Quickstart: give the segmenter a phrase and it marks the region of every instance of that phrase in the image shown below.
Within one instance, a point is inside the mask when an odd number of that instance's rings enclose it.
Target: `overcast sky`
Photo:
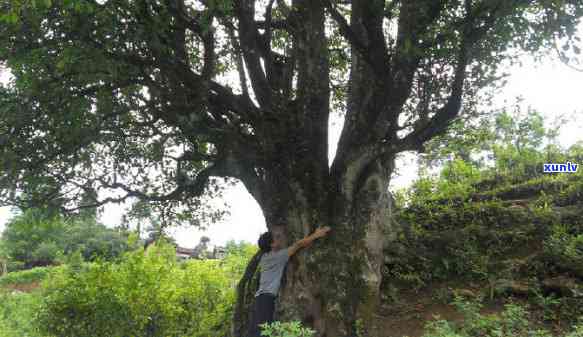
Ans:
[[[510,75],[507,86],[496,96],[496,106],[502,106],[504,101],[513,102],[516,96],[523,96],[525,106],[530,106],[541,112],[550,119],[559,114],[577,112],[578,119],[563,126],[559,139],[562,146],[569,146],[578,141],[583,140],[583,72],[574,71],[557,60],[547,59],[539,64],[525,57],[522,67],[516,66],[509,69]],[[186,247],[194,247],[203,234],[211,238],[211,245],[222,245],[229,240],[255,242],[260,234],[266,230],[265,222],[258,205],[240,184],[227,189],[224,194],[224,198],[230,209],[230,215],[220,222],[212,225],[207,232],[203,232],[192,229],[178,228],[170,231],[180,245]],[[406,186],[414,179],[417,173],[416,163],[413,156],[409,156],[397,164],[400,172],[406,172],[402,176],[394,177],[392,184],[394,188]],[[110,205],[105,208],[101,221],[107,225],[112,226],[119,223],[124,208],[118,206]],[[341,122],[337,120],[331,120],[330,147],[331,158],[335,150],[341,127]],[[0,231],[10,215],[8,208],[0,208]],[[0,74],[0,80],[6,80],[7,76]]]

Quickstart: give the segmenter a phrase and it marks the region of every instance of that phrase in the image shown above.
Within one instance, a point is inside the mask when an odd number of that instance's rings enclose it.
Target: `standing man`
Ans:
[[[290,257],[294,255],[299,250],[310,245],[316,239],[324,236],[330,231],[330,227],[327,226],[316,229],[315,232],[294,243],[292,246],[284,247],[283,236],[280,231],[268,232],[261,235],[258,242],[262,255],[259,263],[260,273],[260,283],[259,288],[255,295],[255,302],[252,320],[248,333],[249,337],[260,337],[260,324],[273,322],[273,318],[275,299],[277,297],[284,269]]]

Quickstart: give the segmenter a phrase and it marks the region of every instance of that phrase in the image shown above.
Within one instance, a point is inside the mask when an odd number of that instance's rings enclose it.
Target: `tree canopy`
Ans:
[[[297,151],[314,136],[326,144],[329,113],[335,109],[345,114],[345,122],[335,163],[341,164],[352,151],[377,155],[390,151],[417,150],[427,140],[441,131],[462,111],[469,112],[479,97],[478,91],[496,79],[501,60],[517,56],[517,48],[533,53],[554,47],[559,40],[567,51],[575,41],[575,29],[583,10],[580,0],[501,1],[292,1],[209,0],[201,1],[64,1],[1,1],[0,58],[15,77],[11,84],[1,88],[2,203],[25,203],[35,199],[64,198],[68,207],[79,206],[80,197],[87,188],[110,192],[108,197],[90,204],[97,205],[133,197],[173,206],[200,210],[199,197],[213,176],[241,178],[253,194],[275,154],[291,142]]]

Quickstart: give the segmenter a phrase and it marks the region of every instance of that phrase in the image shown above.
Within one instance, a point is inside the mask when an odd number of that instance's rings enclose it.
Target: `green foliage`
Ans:
[[[582,163],[583,161],[583,141],[578,141],[578,142],[574,144],[568,149],[567,153],[567,157],[574,162],[578,163]]]
[[[36,293],[10,293],[0,289],[0,337],[41,337],[34,323],[31,319],[36,313],[40,305],[41,299],[40,294]]]
[[[561,299],[557,297],[553,294],[546,296],[537,289],[534,300],[537,305],[542,309],[542,316],[543,320],[548,321],[557,321],[559,317],[558,316],[559,310],[558,310],[561,304]]]
[[[445,182],[452,183],[473,183],[477,181],[480,177],[480,172],[477,168],[470,164],[469,164],[462,160],[457,159],[447,163],[443,168],[441,172],[441,177]]]
[[[41,242],[32,254],[32,259],[36,265],[49,265],[54,263],[62,259],[63,253],[60,247],[54,242],[50,241],[48,242]]]
[[[542,172],[543,163],[550,162],[561,162],[567,159],[563,150],[555,144],[561,125],[549,126],[540,112],[529,109],[525,112],[518,105],[513,112],[503,111],[495,115],[495,120],[492,131],[494,135],[493,139],[487,146],[494,159],[494,168],[492,169],[496,174],[511,177],[514,181],[523,180],[540,176]]]
[[[456,159],[445,164],[441,171],[441,178],[438,182],[437,187],[437,193],[436,198],[445,199],[457,197],[467,197],[470,193],[475,191],[474,184],[480,179],[481,175],[479,169],[473,165],[459,159]]]
[[[561,189],[559,194],[554,197],[553,200],[554,204],[560,206],[576,204],[579,200],[583,199],[583,169],[580,167],[576,173],[569,175],[568,184]],[[583,163],[583,160],[578,162]]]
[[[32,189],[35,200],[67,190],[62,196],[79,205],[81,188],[67,189],[97,183],[100,188],[124,191],[117,201],[136,196],[150,196],[142,199],[157,200],[174,220],[198,219],[201,212],[200,193],[213,182],[205,168],[227,167],[221,161],[236,149],[236,164],[265,169],[272,166],[264,154],[273,153],[272,135],[267,131],[273,126],[286,126],[293,129],[276,133],[295,143],[303,128],[286,122],[299,112],[288,108],[296,99],[308,99],[313,84],[324,91],[317,96],[328,96],[328,88],[334,90],[332,101],[334,106],[353,102],[350,82],[365,88],[370,74],[392,69],[390,58],[379,59],[362,77],[346,76],[347,70],[354,69],[350,51],[355,40],[348,38],[336,20],[328,20],[325,32],[310,26],[306,36],[319,36],[313,41],[323,50],[311,54],[304,62],[326,64],[321,76],[310,79],[310,88],[295,88],[293,78],[306,79],[311,68],[295,63],[296,48],[304,49],[281,23],[293,18],[300,24],[315,9],[308,2],[291,7],[280,1],[239,11],[232,0],[203,1],[196,9],[171,2],[142,3],[133,1],[8,0],[3,2],[0,35],[0,60],[8,66],[15,78],[8,89],[3,87],[1,135],[10,134],[10,142],[6,142],[0,164],[3,169],[2,192]],[[575,45],[574,35],[583,7],[577,0],[561,1],[509,2],[503,6],[453,1],[434,9],[429,1],[412,2],[416,16],[398,16],[401,5],[397,1],[380,18],[411,28],[395,43],[393,30],[383,30],[381,21],[373,50],[386,50],[387,55],[401,55],[412,64],[408,83],[391,83],[398,77],[384,76],[379,84],[370,87],[379,98],[391,87],[409,87],[398,100],[381,100],[353,133],[356,137],[396,102],[402,102],[392,114],[396,121],[405,120],[404,128],[417,127],[412,144],[422,143],[439,131],[456,115],[458,109],[438,109],[447,102],[463,101],[463,111],[474,109],[480,96],[475,93],[496,81],[502,61],[517,57],[517,48],[533,52],[554,47],[557,37],[568,50]],[[257,93],[259,108],[246,98],[247,80],[243,75],[240,87],[233,90],[224,80],[243,50],[246,59],[239,72],[250,74],[249,84]],[[279,99],[282,111],[273,122],[257,117],[256,110],[274,110],[272,95],[283,95]],[[264,24],[252,23],[259,12],[275,24],[263,33],[254,30]],[[384,13],[381,2],[366,2],[367,9],[357,13]],[[455,78],[463,80],[463,90],[450,90],[456,67],[464,71]],[[318,102],[324,115],[329,114],[327,98]],[[392,127],[384,131],[396,134],[381,137],[396,139],[399,128]],[[19,199],[19,193],[1,193],[1,197]],[[324,129],[328,127],[320,117],[314,127]],[[220,175],[248,177],[228,170]],[[298,108],[314,110],[313,105],[301,103]],[[234,22],[247,22],[253,29],[247,35],[246,26]],[[265,75],[257,73],[261,63],[265,63]],[[265,34],[266,41],[256,42],[258,34]],[[308,113],[306,121],[317,116]],[[241,138],[241,132],[254,131]],[[432,111],[443,111],[434,118]],[[406,21],[417,16],[423,20]],[[391,121],[380,126],[397,125]]]
[[[457,244],[454,243],[446,248],[450,253],[449,256],[442,257],[443,267],[444,271],[442,275],[452,274],[458,276],[462,276],[482,280],[486,279],[488,276],[489,267],[492,256],[486,249],[480,249],[479,238],[470,234],[467,239]]]
[[[398,222],[404,224],[406,230],[399,235],[397,245],[386,249],[386,265],[383,270],[385,277],[394,282],[402,283],[418,289],[432,280],[446,280],[452,277],[459,277],[477,280],[489,280],[502,271],[500,262],[532,240],[541,240],[561,218],[552,208],[559,203],[571,204],[580,200],[578,192],[582,185],[579,173],[570,175],[540,175],[528,180],[523,179],[513,185],[507,180],[494,181],[489,190],[484,191],[482,186],[490,177],[476,173],[475,168],[459,160],[447,163],[439,181],[422,177],[413,186],[404,207],[397,212]],[[579,263],[575,248],[569,248],[569,258],[563,253],[550,254],[566,266]],[[516,199],[532,198],[531,206],[527,208],[513,209],[500,199]],[[564,242],[554,245],[561,248],[575,247],[575,243],[566,246]],[[577,221],[577,216],[572,216],[573,221]]]
[[[25,284],[43,281],[49,274],[57,271],[63,267],[36,267],[31,269],[19,271],[11,272],[1,277],[0,278],[0,287],[8,285]]]
[[[541,209],[545,210],[549,210],[549,209],[553,202],[553,198],[552,195],[547,194],[544,190],[540,190],[540,195],[534,203],[534,206]]]
[[[308,328],[303,327],[300,322],[296,321],[290,322],[283,322],[276,321],[272,323],[265,323],[261,325],[261,336],[274,337],[312,337],[316,332]]]
[[[99,261],[93,263],[67,267],[49,279],[44,290],[42,303],[36,319],[44,334],[58,337],[108,336],[117,337],[127,336],[202,337],[223,336],[228,334],[235,297],[234,282],[239,279],[241,265],[251,257],[245,255],[250,249],[242,245],[240,254],[229,254],[225,260],[193,260],[182,263],[176,261],[174,247],[163,243],[154,246],[145,253],[139,250],[125,254],[119,263]]]
[[[129,249],[126,234],[117,230],[108,228],[89,218],[66,218],[58,216],[48,216],[43,212],[35,209],[31,209],[16,217],[7,223],[1,239],[4,254],[8,257],[10,270],[55,264],[63,261],[65,255],[70,254],[75,251],[80,251],[84,258],[89,261],[99,258],[114,259]]]
[[[53,244],[61,241],[65,234],[65,223],[56,217],[47,217],[46,214],[39,210],[30,210],[8,222],[2,235],[3,246],[5,251],[12,261],[21,262],[27,267],[50,264],[54,262],[59,252]]]
[[[222,263],[229,276],[233,281],[235,286],[240,279],[241,275],[243,275],[248,263],[251,258],[258,250],[257,246],[245,242],[241,242],[237,243],[234,241],[228,241],[225,247],[227,254]]]
[[[533,178],[541,174],[542,165],[549,158],[545,158],[542,148],[543,144],[550,142],[556,130],[552,130],[545,127],[543,117],[539,112],[531,110],[524,112],[519,107],[512,114],[504,110],[495,116],[495,121],[492,132],[495,136],[489,145],[489,149],[493,156],[495,164],[494,171],[500,174],[511,176],[515,179]],[[548,147],[548,156],[550,156],[552,147]]]
[[[132,247],[128,246],[126,234],[125,233],[110,229],[100,224],[93,222],[76,221],[71,222],[64,239],[68,241],[64,243],[64,252],[68,254],[75,251],[80,251],[85,259],[89,261],[99,258],[110,259],[114,259]]]
[[[454,304],[464,317],[463,322],[457,324],[448,321],[437,319],[427,324],[423,337],[480,337],[484,336],[491,337],[551,337],[554,335],[547,330],[534,328],[529,319],[529,315],[527,311],[524,307],[513,304],[507,304],[504,310],[501,314],[491,315],[484,315],[480,314],[481,303],[479,301],[473,302],[468,302],[456,296]],[[576,326],[573,331],[565,335],[565,337],[572,337],[579,336],[583,330],[580,326]]]
[[[422,176],[414,182],[410,189],[411,191],[410,195],[412,200],[410,201],[414,204],[417,204],[424,200],[430,199],[434,194],[435,186],[435,182],[432,178]]]
[[[10,135],[11,141],[2,147],[2,175],[15,177],[0,181],[2,191],[27,191],[27,198],[18,193],[1,194],[19,204],[50,200],[64,190],[62,204],[71,201],[67,206],[83,204],[84,186],[100,187],[118,184],[150,194],[163,195],[174,189],[178,183],[193,179],[204,167],[203,160],[174,160],[177,146],[189,153],[207,153],[207,134],[185,132],[182,126],[203,118],[200,105],[202,90],[198,90],[188,109],[193,115],[181,116],[172,127],[156,117],[157,124],[151,121],[153,111],[145,107],[143,76],[154,76],[165,92],[175,87],[160,76],[158,66],[148,66],[147,70],[118,54],[135,53],[134,47],[146,52],[146,56],[176,61],[177,54],[164,44],[176,34],[173,4],[142,6],[132,2],[120,3],[105,1],[103,5],[93,1],[78,0],[53,0],[42,6],[46,1],[3,1],[0,34],[0,60],[7,65],[15,79],[9,86],[0,88],[0,135]],[[179,195],[169,202],[153,202],[164,215],[172,214],[172,219],[199,224],[202,217],[214,220],[223,213],[202,206],[200,200]],[[229,13],[231,0],[205,2],[209,9],[197,17],[197,27],[205,37],[217,15]],[[30,52],[22,58],[12,58],[8,38],[22,29],[33,34],[23,40]],[[202,43],[190,35],[187,40],[188,59],[179,62],[192,62],[194,71],[203,58]],[[224,56],[212,58],[215,65],[209,71],[214,74],[224,67]],[[223,42],[217,43],[218,55],[228,54]],[[41,44],[34,46],[36,38],[28,39],[37,34],[43,36]],[[148,90],[148,96],[156,96],[160,91]],[[181,100],[189,95],[171,93]],[[11,176],[19,171],[27,176]],[[209,180],[203,185],[217,186]],[[25,162],[35,164],[16,167]],[[160,173],[154,180],[152,172]],[[170,75],[169,79],[172,83],[176,77]],[[208,194],[217,194],[213,188]],[[35,69],[32,74],[26,69]]]
[[[583,153],[581,144],[576,144],[565,150],[555,145],[558,127],[552,128],[547,127],[540,113],[530,110],[524,113],[518,108],[513,113],[503,112],[495,114],[492,120],[485,119],[479,130],[483,135],[484,142],[478,147],[466,142],[434,144],[440,152],[425,157],[430,161],[444,161],[437,178],[422,174],[407,192],[399,194],[401,208],[397,214],[398,222],[404,224],[406,230],[398,236],[399,249],[387,248],[384,275],[392,281],[404,283],[408,286],[418,288],[433,280],[445,280],[451,277],[462,277],[477,280],[494,280],[501,271],[499,262],[531,240],[541,240],[548,235],[552,225],[559,223],[566,216],[556,212],[556,206],[576,205],[583,195],[583,182],[581,170],[574,174],[542,174],[543,163],[550,160],[575,161]],[[546,242],[549,259],[553,265],[561,264],[562,268],[581,269],[573,266],[581,265],[577,248],[577,238],[568,239],[556,233]],[[490,152],[492,159],[489,166],[471,159],[480,152]],[[529,207],[508,204],[502,200],[512,200],[523,203],[527,200]],[[575,211],[568,220],[574,223],[580,223]],[[460,125],[455,125],[452,132],[460,131]],[[427,167],[421,166],[421,172],[427,172]],[[472,130],[467,137],[477,136]]]
[[[470,202],[455,200],[430,200],[412,204],[398,213],[398,222],[406,224],[407,230],[398,237],[398,241],[385,250],[385,262],[384,274],[390,282],[398,281],[408,287],[420,288],[432,280],[447,280],[453,277],[477,280],[486,280],[499,269],[498,262],[533,238],[537,227],[532,224],[533,217],[524,212],[515,212],[505,207],[501,201]]]
[[[562,124],[560,120],[555,122],[556,125],[549,126],[540,113],[529,109],[525,112],[517,105],[514,111],[504,110],[493,115],[490,119],[483,117],[478,128],[457,123],[452,128],[449,135],[432,140],[428,148],[439,151],[422,155],[428,167],[438,163],[444,163],[441,170],[441,179],[433,184],[433,192],[446,191],[440,195],[432,195],[436,198],[446,198],[456,194],[460,197],[466,197],[469,193],[487,186],[487,181],[479,181],[490,179],[500,188],[503,183],[513,184],[527,180],[540,177],[542,173],[543,163],[554,162],[576,162],[582,145],[575,144],[569,149],[565,150],[556,145],[556,138]],[[465,179],[447,179],[452,168]],[[478,143],[471,141],[478,131],[483,135]],[[423,195],[412,189],[418,197]]]
[[[561,124],[549,127],[540,112],[530,109],[523,111],[518,104],[520,99],[512,112],[508,109],[490,114],[486,114],[474,119],[459,119],[448,129],[448,133],[431,140],[427,146],[423,158],[426,165],[431,166],[445,162],[449,162],[452,156],[483,170],[490,164],[486,158],[490,156],[496,167],[496,171],[508,173],[511,169],[514,176],[535,176],[538,170],[536,164],[542,163],[544,153],[547,160],[558,159],[560,149],[555,144]]]
[[[546,259],[552,264],[558,266],[562,269],[570,271],[580,276],[583,276],[583,232],[570,233],[571,226],[561,224],[553,226],[551,234],[544,242],[544,251]]]
[[[6,249],[4,241],[0,239],[0,276],[1,276],[8,271],[8,264],[9,256]]]
[[[539,148],[548,132],[544,126],[544,119],[540,113],[531,109],[523,113],[518,106],[512,115],[508,111],[504,111],[496,115],[495,120],[495,133],[497,137],[502,143],[514,145],[518,151],[528,148],[535,149]]]
[[[454,156],[464,161],[481,168],[484,164],[483,160],[473,158],[473,155],[479,152],[488,150],[490,145],[493,141],[494,135],[492,132],[492,121],[484,116],[473,119],[459,119],[452,123],[446,134],[437,137],[429,141],[426,145],[422,157],[424,165],[431,166],[435,166],[442,163],[452,156]]]

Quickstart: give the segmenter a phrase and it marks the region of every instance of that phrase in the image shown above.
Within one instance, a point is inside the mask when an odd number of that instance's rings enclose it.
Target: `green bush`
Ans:
[[[560,206],[565,205],[576,204],[578,201],[583,200],[583,168],[579,168],[577,172],[574,174],[569,175],[568,185],[563,189],[560,192],[556,197],[555,204]]]
[[[501,271],[500,262],[519,249],[536,235],[538,228],[534,223],[534,216],[528,212],[510,209],[498,200],[479,202],[448,200],[444,202],[433,200],[425,202],[412,204],[397,212],[397,222],[405,225],[405,230],[398,236],[397,241],[385,249],[385,265],[383,269],[384,276],[388,283],[401,284],[407,287],[420,288],[432,281],[448,280],[452,277],[475,280],[485,280]]]
[[[34,323],[31,319],[34,315],[40,304],[40,295],[37,293],[11,293],[0,290],[0,337],[40,337]]]
[[[32,254],[32,258],[36,264],[41,265],[50,265],[54,263],[60,259],[62,259],[63,253],[62,249],[58,245],[57,243],[50,241],[46,242],[41,242]]]
[[[116,337],[138,336],[183,337],[207,337],[228,335],[235,297],[234,288],[234,278],[241,277],[238,273],[240,261],[233,257],[230,261],[196,260],[180,263],[176,261],[174,248],[167,245],[156,245],[146,253],[141,250],[125,254],[118,264],[100,261],[66,268],[50,277],[45,287],[43,300],[36,319],[44,334],[48,336],[73,337],[105,336]]]
[[[479,169],[474,166],[473,165],[462,160],[457,159],[446,163],[440,173],[441,177],[437,184],[437,198],[449,199],[454,198],[465,198],[475,190],[473,185],[479,180],[481,175]]]
[[[233,281],[233,286],[236,286],[244,272],[250,259],[258,250],[258,246],[240,241],[242,242],[237,243],[233,241],[228,241],[225,247],[226,251],[226,255],[221,264],[231,280]]]
[[[51,272],[55,272],[63,267],[37,267],[27,270],[18,271],[14,272],[11,272],[1,277],[0,278],[0,286],[4,286],[14,284],[27,284],[35,282],[39,282],[45,279]]]
[[[551,235],[544,241],[544,252],[547,259],[553,264],[563,269],[571,271],[581,277],[583,277],[583,233],[570,233],[568,225],[557,225],[553,226]]]
[[[482,306],[480,301],[468,302],[459,297],[456,297],[454,304],[458,310],[463,314],[464,318],[463,322],[459,323],[455,323],[439,319],[429,322],[426,326],[426,331],[423,337],[534,337],[550,337],[554,336],[548,331],[543,329],[538,329],[530,323],[528,313],[524,307],[513,304],[507,304],[503,312],[496,315],[483,315],[479,313]],[[564,337],[582,337],[583,326],[576,326],[573,331]]]
[[[316,332],[308,328],[303,327],[300,322],[296,321],[283,323],[278,321],[271,323],[266,323],[261,326],[261,335],[269,337],[312,337]]]

